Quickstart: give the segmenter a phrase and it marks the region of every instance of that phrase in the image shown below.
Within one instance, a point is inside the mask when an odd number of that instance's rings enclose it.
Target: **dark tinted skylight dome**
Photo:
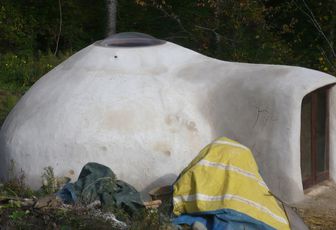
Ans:
[[[107,47],[135,47],[148,46],[159,45],[165,43],[165,41],[164,41],[143,33],[133,32],[125,32],[116,34],[110,36],[99,42],[98,43],[99,45]]]

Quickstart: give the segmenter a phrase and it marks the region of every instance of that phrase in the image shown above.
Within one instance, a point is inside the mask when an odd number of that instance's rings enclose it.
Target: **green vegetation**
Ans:
[[[1,90],[0,91],[0,123],[1,125],[4,121],[7,115],[11,110],[14,106],[18,100],[19,96],[18,96],[7,91]]]
[[[57,56],[53,55],[50,51],[44,54],[40,53],[36,56],[23,55],[21,56],[11,53],[6,53],[0,56],[0,125],[4,121],[6,116],[14,106],[18,100],[28,88],[42,76],[68,57],[70,56],[70,53],[66,53],[64,54],[60,52]]]
[[[3,88],[13,91],[23,92],[27,89],[44,74],[52,69],[61,62],[71,55],[68,53],[64,54],[60,53],[56,56],[55,56],[49,52],[44,54],[40,53],[36,57],[28,56],[18,56],[12,53],[7,53],[0,57],[0,67],[1,65],[0,73],[1,77],[0,82]]]
[[[44,168],[44,171],[42,175],[42,185],[41,190],[42,188],[43,193],[47,194],[51,194],[55,192],[59,189],[57,185],[57,178],[55,178],[54,171],[52,167],[48,166],[49,167]]]
[[[11,162],[11,166],[8,173],[9,177],[7,181],[0,187],[1,195],[19,198],[20,197],[30,198],[35,195],[34,194],[32,190],[25,184],[25,175],[23,171],[19,171],[19,173],[15,172],[15,164],[12,160]]]

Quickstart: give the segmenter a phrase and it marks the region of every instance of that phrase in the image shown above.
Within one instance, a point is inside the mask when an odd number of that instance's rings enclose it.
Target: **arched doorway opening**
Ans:
[[[301,113],[301,135],[300,139],[301,151],[301,168],[303,187],[305,189],[320,182],[329,178],[329,156],[328,145],[329,137],[328,106],[328,86],[317,90],[305,96],[302,102]]]

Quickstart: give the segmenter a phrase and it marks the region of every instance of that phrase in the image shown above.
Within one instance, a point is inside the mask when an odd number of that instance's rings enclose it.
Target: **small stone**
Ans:
[[[207,230],[206,226],[205,226],[200,222],[196,222],[198,221],[194,222],[192,226],[192,230]]]
[[[35,202],[34,208],[39,208],[37,209],[46,208],[56,208],[62,206],[62,202],[60,198],[59,198],[55,195],[51,195],[40,198],[36,203]]]
[[[26,199],[21,200],[21,205],[26,207],[29,206],[33,206],[35,202],[34,201],[33,199],[29,199],[25,198]]]

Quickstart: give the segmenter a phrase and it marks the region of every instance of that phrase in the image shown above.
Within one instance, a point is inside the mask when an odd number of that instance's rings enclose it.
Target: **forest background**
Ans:
[[[286,1],[264,0],[115,0],[0,0],[0,125],[17,101],[32,84],[62,61],[84,47],[111,34],[118,32],[133,31],[146,33],[161,39],[173,42],[201,53],[221,60],[243,62],[294,65],[316,69],[336,76],[336,54],[334,46],[336,39],[336,4],[335,0],[318,1],[314,0],[292,0]]]

